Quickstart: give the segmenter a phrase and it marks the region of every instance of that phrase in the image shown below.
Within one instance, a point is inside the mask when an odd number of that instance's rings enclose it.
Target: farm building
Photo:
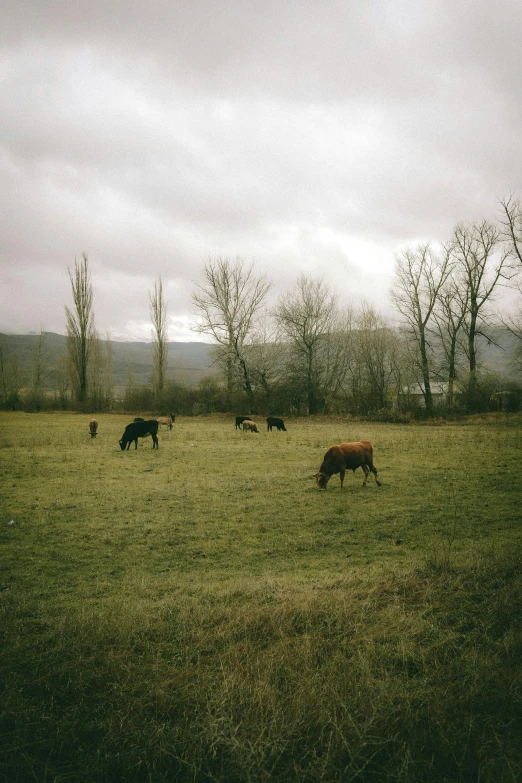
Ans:
[[[397,402],[398,407],[424,407],[425,403],[423,389],[419,384],[413,384],[408,386],[404,386],[398,395]],[[443,382],[431,382],[431,391],[434,405],[441,404],[445,404],[448,392],[448,384]]]

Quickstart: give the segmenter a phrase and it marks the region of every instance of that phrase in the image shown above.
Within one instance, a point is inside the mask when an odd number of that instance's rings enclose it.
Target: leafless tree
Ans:
[[[444,374],[448,381],[447,402],[450,407],[454,405],[455,384],[457,380],[458,358],[462,353],[460,339],[468,312],[469,294],[467,289],[460,290],[455,277],[451,275],[439,293],[438,300],[434,309],[434,318],[437,333],[444,358],[439,371]]]
[[[513,273],[509,266],[510,249],[506,245],[501,231],[489,222],[483,220],[481,223],[457,224],[449,248],[453,263],[460,296],[467,298],[467,313],[463,324],[467,337],[467,353],[469,368],[468,403],[472,407],[476,388],[477,354],[477,336],[482,335],[488,338],[487,331],[488,305],[493,299],[496,288],[499,283],[511,279]]]
[[[194,331],[212,336],[217,344],[220,362],[224,367],[229,402],[233,390],[238,382],[247,394],[252,406],[254,393],[250,368],[248,362],[248,353],[245,347],[254,327],[256,317],[260,311],[271,285],[267,282],[264,276],[255,277],[252,265],[245,267],[243,260],[238,258],[233,262],[226,258],[218,258],[214,260],[209,260],[203,271],[204,282],[198,285],[192,296],[192,300],[201,321],[193,327]]]
[[[45,335],[45,331],[43,325],[41,325],[39,334],[36,343],[33,355],[33,363],[31,375],[30,386],[31,398],[36,410],[39,411],[42,405],[43,389],[45,382],[53,372],[53,370],[49,363],[49,358],[46,350]]]
[[[504,218],[501,222],[503,227],[503,233],[510,247],[512,255],[519,263],[518,273],[522,272],[522,206],[519,200],[512,194],[506,199],[500,201],[504,214]],[[507,315],[502,321],[504,325],[519,341],[515,356],[519,364],[522,364],[522,286],[519,276],[517,285],[520,296],[517,303],[515,313]]]
[[[166,376],[168,356],[167,333],[167,309],[163,294],[162,281],[160,277],[158,282],[155,282],[153,293],[149,292],[150,312],[154,330],[153,339],[153,367],[151,379],[151,385],[155,395],[160,395],[164,388]]]
[[[324,381],[325,362],[331,363],[332,357],[328,354],[332,350],[337,319],[337,301],[323,281],[315,280],[304,274],[297,281],[296,290],[281,296],[275,314],[275,318],[292,349],[294,363],[298,372],[302,376],[306,392],[309,415],[319,413],[319,407],[324,404]]]
[[[73,388],[80,408],[84,408],[87,400],[89,359],[92,341],[95,336],[92,285],[89,270],[87,254],[83,254],[83,260],[79,263],[75,260],[74,276],[68,268],[71,283],[74,306],[74,311],[65,306],[66,318],[68,363]]]
[[[0,343],[0,403],[6,407],[14,409],[18,406],[20,399],[20,392],[23,382],[21,369],[16,357],[5,359],[1,341]]]
[[[55,400],[57,395],[61,408],[64,410],[67,409],[70,386],[70,382],[69,361],[67,355],[62,352],[57,355],[56,366],[54,371],[55,383]]]
[[[102,363],[102,388],[105,408],[106,406],[110,411],[113,406],[114,396],[113,373],[113,347],[110,334],[107,330],[104,345],[104,349]]]
[[[513,254],[522,266],[522,206],[519,200],[512,194],[507,198],[500,201],[504,214],[504,219],[502,220],[503,232],[504,237],[508,240]]]
[[[113,363],[112,352],[112,345],[108,333],[103,341],[96,331],[91,342],[91,358],[89,368],[89,393],[88,397],[89,405],[92,410],[100,410],[110,408],[112,403],[113,389],[112,368]]]
[[[351,354],[352,364],[352,395],[361,411],[377,410],[386,407],[389,387],[392,379],[392,355],[395,339],[385,320],[370,303],[364,302],[359,310],[355,315]]]
[[[391,298],[394,304],[403,317],[417,346],[422,382],[422,389],[428,415],[433,413],[433,398],[431,388],[431,376],[429,331],[434,309],[440,292],[445,284],[451,269],[450,255],[446,250],[439,253],[434,252],[429,243],[403,250],[397,258],[396,264],[395,279],[391,291]]]
[[[419,385],[419,376],[418,353],[417,345],[411,340],[411,332],[400,330],[394,337],[390,344],[390,360],[391,382],[393,383],[395,399],[399,408],[410,409],[415,402],[410,392]]]
[[[285,370],[287,363],[287,347],[283,342],[274,321],[265,313],[257,322],[252,334],[250,343],[245,348],[247,359],[247,363],[250,369],[252,381],[262,398],[267,413],[274,413],[273,406],[274,392],[281,384],[285,376]]]
[[[350,361],[353,344],[353,311],[349,308],[342,312],[338,310],[334,315],[332,327],[321,344],[319,353],[320,389],[325,413],[329,413],[334,403],[340,396],[345,385],[350,368]]]

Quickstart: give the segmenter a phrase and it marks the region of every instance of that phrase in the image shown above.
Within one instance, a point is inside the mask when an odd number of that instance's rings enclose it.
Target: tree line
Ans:
[[[477,411],[490,408],[494,392],[511,395],[510,407],[518,407],[521,395],[517,384],[493,376],[480,366],[479,340],[492,341],[493,304],[501,286],[519,287],[522,264],[522,208],[514,195],[500,202],[501,220],[456,225],[449,240],[441,243],[421,243],[398,252],[390,298],[399,322],[392,327],[372,303],[341,307],[338,297],[324,281],[302,273],[293,290],[281,295],[273,308],[266,306],[272,283],[241,259],[218,258],[208,260],[191,296],[196,316],[193,330],[212,337],[214,363],[220,374],[207,377],[191,390],[167,378],[167,306],[160,277],[148,295],[153,332],[153,359],[150,384],[136,388],[130,379],[123,395],[115,401],[112,380],[112,356],[110,338],[101,339],[95,326],[92,286],[87,255],[69,271],[73,307],[65,307],[67,351],[55,373],[59,387],[55,396],[62,408],[73,405],[78,410],[110,410],[115,406],[130,410],[176,411],[187,414],[220,411],[306,415],[348,413],[385,417],[410,412],[431,416],[436,412]],[[45,335],[42,327],[34,354],[33,371],[24,393],[25,405],[39,410],[44,402],[44,386],[50,370],[45,361]],[[6,365],[0,348],[0,402],[5,407],[17,407],[15,371]],[[499,320],[522,345],[522,306],[510,316]]]

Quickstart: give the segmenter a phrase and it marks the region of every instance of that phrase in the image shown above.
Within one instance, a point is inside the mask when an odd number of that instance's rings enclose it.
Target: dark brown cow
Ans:
[[[365,487],[370,470],[374,475],[376,484],[381,487],[381,483],[377,477],[377,471],[373,463],[373,445],[368,441],[361,441],[331,446],[326,452],[319,472],[315,474],[316,483],[319,489],[326,490],[327,484],[332,475],[339,473],[342,489],[346,470],[354,470],[361,467],[365,475],[363,485]]]
[[[272,427],[276,427],[278,431],[286,431],[285,424],[281,418],[273,417],[269,417],[266,419],[267,423],[267,431],[272,431]]]
[[[91,438],[95,438],[97,434],[98,424],[97,419],[96,421],[94,418],[90,420],[89,425],[89,429],[91,437]]]

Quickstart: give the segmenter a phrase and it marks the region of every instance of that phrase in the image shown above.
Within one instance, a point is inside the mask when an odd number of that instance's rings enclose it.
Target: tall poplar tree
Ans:
[[[69,277],[71,282],[74,309],[65,307],[66,316],[68,367],[76,400],[80,409],[85,408],[87,402],[89,362],[92,342],[95,337],[92,285],[90,275],[87,255],[84,253],[81,262],[75,261],[74,275],[68,268]]]
[[[160,276],[159,281],[155,283],[153,293],[149,292],[150,308],[150,313],[154,329],[153,346],[154,353],[153,358],[153,367],[151,381],[153,392],[156,396],[161,394],[165,385],[168,356],[167,333],[167,308],[163,294],[162,281]]]

